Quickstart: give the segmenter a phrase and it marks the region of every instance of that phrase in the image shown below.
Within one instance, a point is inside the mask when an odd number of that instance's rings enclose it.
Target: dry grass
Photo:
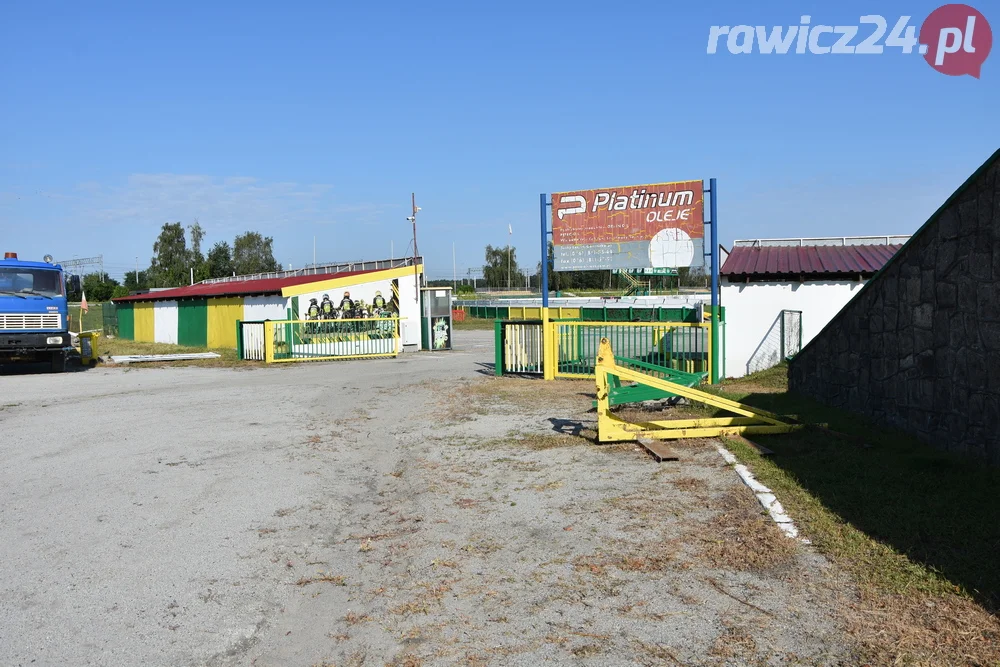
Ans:
[[[969,599],[953,595],[936,596],[917,594],[882,595],[862,589],[860,601],[851,607],[847,616],[847,630],[860,646],[866,662],[871,665],[911,665],[928,666],[959,664],[978,666],[1000,666],[1000,620]]]
[[[757,644],[753,637],[752,633],[743,628],[736,626],[727,626],[725,630],[719,635],[709,650],[709,655],[722,658],[738,658],[744,661],[755,656],[757,652]]]
[[[700,555],[717,568],[741,571],[757,571],[768,570],[787,564],[793,560],[797,550],[797,543],[783,534],[763,510],[750,490],[742,485],[734,487],[712,503],[722,511],[706,524],[699,526],[694,536],[701,544]]]
[[[330,583],[339,586],[346,586],[346,578],[342,575],[333,575],[329,573],[320,573],[319,575],[312,577],[307,577],[303,576],[299,580],[295,582],[295,585],[301,587],[316,583]]]
[[[366,614],[358,614],[350,610],[344,617],[343,621],[349,625],[355,625],[367,622],[371,620],[370,616]]]
[[[696,495],[707,491],[709,487],[705,480],[689,476],[670,480],[671,485],[679,490]]]
[[[397,615],[407,616],[415,614],[429,614],[430,608],[425,600],[416,600],[404,603],[403,603],[389,609],[390,613]]]
[[[826,432],[809,430],[760,440],[775,453],[769,458],[737,439],[725,443],[775,494],[817,548],[851,577],[856,599],[838,608],[867,665],[1000,665],[1000,569],[997,564],[1000,524],[996,519],[995,499],[1000,477],[998,470],[934,449],[899,432],[872,424],[862,417],[826,408],[797,395],[786,393],[786,369],[781,367],[737,381],[728,381],[720,388],[728,398],[745,401],[776,412],[797,415],[807,422],[826,422],[849,437],[838,437]]]

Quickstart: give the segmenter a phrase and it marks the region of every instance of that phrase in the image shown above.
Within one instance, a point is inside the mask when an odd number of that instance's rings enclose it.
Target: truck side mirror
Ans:
[[[81,292],[81,281],[79,275],[70,275],[69,278],[69,291],[76,292]]]

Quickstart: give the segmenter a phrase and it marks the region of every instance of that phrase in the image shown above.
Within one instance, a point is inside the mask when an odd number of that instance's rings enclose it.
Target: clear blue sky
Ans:
[[[560,190],[715,177],[719,178],[720,238],[727,246],[734,238],[911,233],[1000,143],[1000,52],[989,56],[978,79],[940,75],[917,55],[843,56],[706,54],[709,25],[789,25],[808,12],[815,23],[856,24],[863,14],[883,14],[891,26],[901,14],[912,15],[916,27],[940,2],[743,3],[658,2],[353,3],[315,2],[4,3],[0,16],[0,247],[29,258],[103,255],[112,276],[148,263],[159,227],[167,221],[201,222],[209,245],[251,228],[274,237],[278,261],[298,267],[311,260],[314,235],[320,260],[374,259],[407,248],[409,195],[414,190],[421,207],[419,244],[432,278],[452,275],[452,242],[456,243],[459,273],[480,264],[485,243],[504,245],[510,223],[521,264],[535,268],[539,253],[538,193]],[[988,17],[1000,42],[1000,13],[994,3],[972,2]]]

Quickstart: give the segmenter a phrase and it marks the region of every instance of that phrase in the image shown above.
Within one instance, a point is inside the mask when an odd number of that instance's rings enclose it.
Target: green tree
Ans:
[[[126,272],[124,279],[124,286],[128,292],[132,292],[147,289],[152,286],[150,276],[150,270],[140,270],[137,275],[134,271]]]
[[[187,247],[183,225],[179,222],[164,224],[153,248],[155,255],[151,260],[150,270],[153,286],[160,287],[177,287],[189,283],[189,266],[190,258]]]
[[[483,267],[484,280],[489,288],[503,288],[509,285],[513,287],[523,285],[524,277],[517,264],[516,253],[516,248],[507,246],[495,248],[491,245],[487,245],[485,251],[485,263]]]
[[[205,263],[206,267],[207,278],[219,278],[233,275],[234,270],[233,265],[232,252],[228,243],[224,241],[220,241],[213,245],[209,252]]]
[[[113,297],[115,288],[120,286],[117,280],[113,279],[106,273],[91,273],[82,276],[81,283],[83,292],[85,292],[89,303],[103,302],[108,300]],[[82,296],[81,292],[77,290],[68,290],[67,295],[68,302],[79,302]]]
[[[205,232],[196,218],[194,224],[188,227],[191,239],[191,247],[189,253],[189,265],[194,271],[194,280],[197,282],[210,277],[208,264],[201,250],[201,245],[205,235]]]
[[[248,231],[242,235],[237,236],[234,240],[232,255],[233,268],[238,275],[274,272],[281,269],[273,254],[273,237],[264,237],[258,232]]]

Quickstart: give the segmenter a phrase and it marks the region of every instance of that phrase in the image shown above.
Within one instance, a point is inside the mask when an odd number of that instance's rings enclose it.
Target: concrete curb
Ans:
[[[790,538],[799,538],[799,532],[792,519],[788,515],[781,504],[777,499],[772,490],[759,482],[745,465],[739,463],[737,458],[727,449],[721,445],[715,445],[718,451],[727,464],[732,465],[742,481],[753,491],[758,500],[784,534]],[[806,538],[800,538],[802,542],[808,544],[811,542]]]

